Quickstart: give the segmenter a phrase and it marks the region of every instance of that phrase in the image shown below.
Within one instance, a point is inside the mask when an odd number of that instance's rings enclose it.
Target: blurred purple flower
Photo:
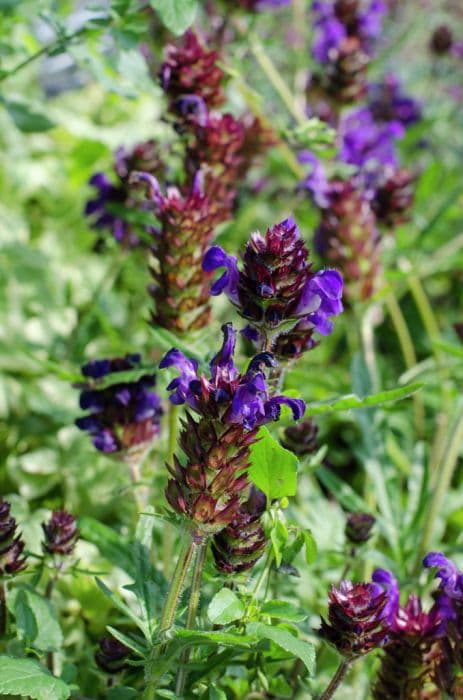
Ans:
[[[375,120],[380,123],[395,121],[399,122],[405,127],[411,126],[420,120],[422,111],[419,102],[412,97],[403,93],[398,78],[392,74],[387,74],[382,82],[374,83],[369,84],[367,96],[368,98],[368,106]]]

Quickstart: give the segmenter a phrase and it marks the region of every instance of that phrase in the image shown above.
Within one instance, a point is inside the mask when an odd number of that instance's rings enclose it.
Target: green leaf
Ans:
[[[208,696],[208,700],[227,700],[227,697],[224,691],[216,687],[211,685],[209,688]]]
[[[79,518],[79,528],[82,538],[90,542],[96,546],[103,557],[105,557],[109,562],[123,570],[134,578],[135,576],[135,571],[132,559],[129,552],[128,545],[124,540],[116,531],[92,518],[88,517]]]
[[[168,351],[172,348],[176,348],[178,349],[189,358],[197,360],[200,366],[204,363],[204,358],[201,354],[194,351],[191,344],[184,343],[175,335],[169,331],[163,328],[154,328],[150,326],[149,329],[160,347]]]
[[[150,4],[157,12],[165,26],[173,33],[177,35],[183,34],[188,28],[193,23],[197,9],[197,0],[150,0]]]
[[[245,607],[233,591],[228,588],[223,588],[214,596],[209,605],[208,610],[208,617],[212,624],[216,624],[225,625],[242,618],[245,612]]]
[[[259,439],[250,448],[250,467],[248,471],[249,478],[258,488],[264,492],[269,501],[276,499],[295,495],[297,486],[297,478],[298,460],[294,453],[282,447],[270,434],[266,427],[262,427],[259,432]]]
[[[300,659],[306,667],[310,675],[313,675],[315,670],[315,652],[314,645],[299,639],[291,634],[288,630],[278,627],[271,626],[258,622],[252,622],[247,625],[247,633],[256,637],[262,640],[269,640],[293,656]]]
[[[278,519],[275,523],[270,533],[270,537],[275,558],[275,563],[278,568],[281,564],[286,543],[287,545],[289,533],[284,523]]]
[[[181,629],[174,629],[173,636],[177,639],[188,642],[190,644],[214,644],[224,646],[228,646],[249,647],[254,641],[252,636],[233,634],[228,632],[212,631],[204,631]]]
[[[52,603],[34,591],[24,587],[19,587],[11,590],[9,597],[9,603],[13,608],[20,637],[28,644],[41,651],[58,651],[62,645],[63,637]]]
[[[272,600],[265,602],[261,609],[261,613],[269,616],[273,618],[286,620],[292,622],[301,622],[307,618],[307,613],[289,602],[280,600]]]
[[[130,636],[123,633],[119,630],[109,625],[108,624],[107,629],[113,637],[129,648],[133,651],[138,655],[142,657],[146,656],[148,648],[144,642],[144,640],[139,637],[136,640],[133,635]]]
[[[116,595],[107,587],[101,579],[95,578],[96,582],[101,591],[110,599],[116,609],[117,609],[134,622],[136,626],[140,629],[145,636],[147,640],[151,641],[151,633],[146,621],[141,619]]]
[[[140,695],[138,691],[133,688],[120,686],[119,687],[113,688],[109,690],[107,696],[107,700],[133,700]]]
[[[302,534],[304,539],[305,549],[305,556],[306,562],[309,566],[315,562],[317,554],[317,545],[312,533],[310,530],[304,530]]]
[[[53,676],[37,662],[27,658],[14,658],[2,655],[0,659],[0,695],[15,695],[24,696],[38,700],[66,700],[71,694],[70,688],[61,680]]]
[[[8,113],[19,130],[25,133],[44,132],[56,126],[46,115],[35,111],[25,103],[18,101],[10,101],[4,100],[4,105]]]
[[[361,398],[355,394],[351,394],[329,400],[311,403],[307,408],[306,415],[311,416],[332,412],[348,410],[374,406],[397,401],[409,397],[418,391],[423,387],[423,383],[414,383],[406,386],[380,392]]]

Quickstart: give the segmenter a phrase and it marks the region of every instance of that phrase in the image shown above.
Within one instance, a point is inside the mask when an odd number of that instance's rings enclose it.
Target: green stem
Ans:
[[[249,38],[249,46],[251,51],[265,74],[271,83],[290,113],[294,118],[297,124],[301,125],[305,124],[307,120],[304,114],[299,108],[296,100],[290,90],[289,90],[285,81],[265,50],[264,46],[256,35],[252,34]]]
[[[333,678],[328,686],[324,692],[320,697],[319,700],[330,700],[334,695],[339,686],[342,682],[346,674],[353,662],[353,659],[344,659],[340,664]]]
[[[209,541],[205,540],[196,547],[189,603],[186,622],[186,629],[193,629],[194,627],[200,601],[202,576],[206,558],[208,542]],[[190,648],[186,648],[182,653],[180,657],[180,665],[177,676],[176,685],[176,696],[180,698],[183,694],[188,673],[187,668],[190,656]]]
[[[78,36],[86,31],[87,27],[84,25],[73,33],[64,36],[45,46],[19,63],[9,71],[6,72],[0,75],[0,82],[1,82],[15,75],[30,64],[41,57],[50,54],[64,44],[68,43]]]
[[[161,639],[172,626],[175,618],[176,611],[180,602],[186,579],[195,550],[199,543],[194,541],[192,533],[188,533],[187,537],[184,541],[181,550],[164,605],[159,625],[159,631],[158,633]],[[147,683],[145,691],[142,697],[145,700],[154,700],[158,678],[156,674],[157,659],[163,650],[163,645],[153,647],[145,669]]]
[[[178,418],[179,414],[179,406],[171,404],[169,409],[168,420],[168,443],[166,460],[167,464],[172,465],[177,445],[177,441],[179,424]],[[175,532],[173,526],[167,523],[163,536],[163,548],[162,553],[163,569],[165,578],[169,578],[171,570],[171,566],[173,557],[174,541],[174,536]]]
[[[413,368],[417,363],[416,355],[412,339],[406,322],[396,298],[393,293],[385,297],[385,303],[398,338],[405,364],[407,369]],[[415,426],[418,436],[422,437],[424,430],[424,407],[421,394],[418,392],[413,395],[415,418]]]
[[[421,565],[421,559],[427,552],[432,541],[436,519],[439,515],[445,495],[449,489],[463,440],[463,410],[462,408],[450,432],[447,443],[447,449],[445,450],[439,470],[439,477],[432,495],[432,499],[429,511],[425,523],[422,538],[415,565],[417,571]]]

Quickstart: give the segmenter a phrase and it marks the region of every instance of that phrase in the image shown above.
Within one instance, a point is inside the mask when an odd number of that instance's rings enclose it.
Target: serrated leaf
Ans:
[[[304,641],[294,636],[287,630],[279,627],[271,626],[258,622],[252,622],[247,625],[247,633],[261,640],[269,640],[293,656],[300,659],[306,667],[310,675],[313,675],[315,670],[315,649],[313,644]]]
[[[18,129],[25,133],[34,133],[47,131],[56,125],[44,114],[34,111],[28,104],[18,101],[13,101],[5,100],[4,105],[8,113]]]
[[[280,600],[272,600],[265,602],[261,608],[261,613],[276,619],[280,619],[295,622],[301,622],[307,618],[307,613],[289,602]]]
[[[193,22],[197,11],[197,0],[150,0],[150,4],[160,17],[164,25],[173,33],[177,35],[184,33]]]
[[[269,502],[274,499],[292,496],[296,494],[298,461],[294,453],[284,448],[274,439],[266,428],[262,427],[259,432],[259,439],[250,448],[250,466],[248,473],[250,479],[258,488],[264,492]]]
[[[34,591],[24,587],[12,589],[9,596],[13,608],[19,632],[22,639],[28,644],[41,651],[58,651],[62,645],[63,637],[52,603]]]
[[[42,666],[34,660],[23,658],[14,658],[2,655],[0,659],[0,695],[14,695],[25,696],[34,700],[65,700],[70,697],[71,691],[67,684],[52,675]]]
[[[409,397],[418,391],[423,387],[423,383],[414,383],[406,386],[380,392],[366,396],[362,398],[354,394],[351,394],[324,401],[311,403],[307,408],[306,415],[311,416],[332,412],[358,409],[360,408],[376,406],[404,399]]]
[[[245,607],[233,591],[228,588],[223,588],[214,596],[209,605],[208,610],[208,617],[212,624],[216,624],[225,625],[239,619],[244,615]]]

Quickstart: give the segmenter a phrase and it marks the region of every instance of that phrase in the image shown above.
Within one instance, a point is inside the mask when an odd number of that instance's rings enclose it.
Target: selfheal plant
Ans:
[[[252,234],[242,258],[243,264],[240,270],[236,256],[227,255],[222,248],[215,246],[208,251],[203,262],[203,268],[209,272],[219,268],[225,268],[225,273],[211,286],[212,295],[225,294],[248,324],[244,332],[260,349],[273,352],[280,358],[295,358],[315,345],[313,334],[329,335],[334,327],[330,318],[342,312],[342,276],[335,270],[329,269],[313,273],[308,259],[308,252],[294,219],[289,218],[267,229],[264,237],[258,232]]]
[[[43,548],[46,553],[62,555],[66,556],[72,554],[79,536],[79,530],[78,530],[75,517],[71,514],[63,510],[58,511],[54,511],[49,521],[42,524],[45,539],[43,543]]]
[[[76,420],[77,427],[91,435],[93,443],[97,450],[120,459],[128,459],[141,455],[158,435],[160,430],[160,420],[163,413],[159,396],[152,390],[155,385],[155,375],[147,371],[134,381],[118,381],[118,374],[130,370],[141,369],[141,356],[137,354],[129,354],[122,358],[92,360],[81,367],[86,381],[81,387],[80,408],[90,412]],[[111,379],[111,384],[107,386],[101,385]]]
[[[17,526],[15,518],[10,514],[11,506],[7,501],[0,499],[0,577],[17,573],[26,568],[26,558],[23,554],[25,544],[21,536],[17,531]]]
[[[423,609],[420,598],[415,595],[410,595],[406,604],[402,606],[399,600],[400,595],[397,581],[388,570],[378,569],[373,573],[373,580],[388,593],[389,601],[385,611],[385,625],[389,636],[383,651],[379,673],[373,692],[374,700],[388,700],[394,697],[410,700],[419,697],[438,697],[438,685],[441,674],[441,668],[445,661],[444,651],[441,642],[445,636],[451,612],[445,598],[438,599],[426,613]]]
[[[171,403],[188,405],[179,442],[186,461],[182,462],[175,456],[173,465],[168,465],[171,476],[166,491],[166,497],[173,510],[187,519],[199,538],[219,532],[239,518],[242,505],[248,496],[249,484],[247,473],[250,445],[256,440],[259,426],[279,419],[282,404],[289,406],[295,419],[299,419],[306,408],[303,401],[282,396],[269,397],[263,368],[273,365],[275,361],[270,354],[264,353],[253,358],[244,374],[240,372],[233,363],[236,334],[230,323],[222,327],[224,338],[222,348],[210,363],[210,377],[198,373],[198,363],[176,349],[170,350],[160,363],[160,368],[175,367],[180,373],[168,386]],[[193,418],[193,412],[200,416],[198,421]]]
[[[153,232],[153,228],[146,224],[146,204],[141,201],[136,189],[129,182],[131,171],[140,170],[159,176],[164,174],[165,166],[160,156],[158,145],[154,140],[135,145],[131,150],[121,147],[115,153],[114,169],[116,177],[114,181],[102,172],[96,173],[91,177],[89,184],[96,189],[96,196],[87,202],[85,208],[85,214],[90,219],[92,227],[98,231],[108,230],[119,244],[125,247],[133,248],[146,243]]]

